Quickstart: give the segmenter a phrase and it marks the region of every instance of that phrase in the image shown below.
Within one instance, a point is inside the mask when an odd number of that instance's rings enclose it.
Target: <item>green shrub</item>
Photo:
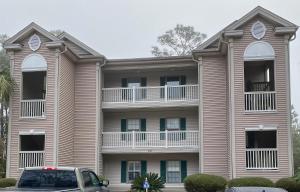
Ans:
[[[276,187],[285,189],[289,192],[299,192],[300,190],[300,183],[298,182],[293,178],[283,178],[279,180],[275,183],[275,185]]]
[[[274,183],[270,180],[266,178],[260,177],[242,177],[244,178],[239,178],[233,179],[228,182],[228,187],[236,187],[249,186],[266,187],[273,187],[274,185]]]
[[[109,180],[104,176],[98,175],[98,178],[101,184],[105,186],[108,186],[109,184]]]
[[[147,173],[146,175],[140,176],[135,179],[132,183],[131,187],[131,191],[136,192],[144,192],[143,186],[146,176],[150,186],[148,190],[148,192],[161,192],[161,189],[165,187],[164,186],[165,183],[162,178],[157,175],[159,174],[153,173]]]
[[[298,182],[300,182],[300,168],[298,168],[293,178]]]
[[[2,178],[4,179],[0,179],[0,188],[10,187],[15,186],[17,181],[15,180],[17,179],[11,178]]]
[[[223,177],[219,176],[204,174],[195,174],[189,176],[184,179],[184,186],[187,192],[215,192],[220,190],[224,191],[227,183],[225,179]]]

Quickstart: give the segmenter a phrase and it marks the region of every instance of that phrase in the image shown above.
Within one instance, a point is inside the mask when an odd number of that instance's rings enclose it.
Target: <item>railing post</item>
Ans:
[[[136,87],[134,85],[132,88],[133,92],[132,90],[133,97],[132,95],[133,101],[134,104],[136,100],[135,96],[136,98]]]
[[[168,148],[168,130],[165,130],[165,148]]]
[[[132,131],[132,147],[135,148],[135,131]]]
[[[168,92],[167,88],[168,88],[166,84],[164,87],[164,90],[165,102],[167,102],[168,96]]]

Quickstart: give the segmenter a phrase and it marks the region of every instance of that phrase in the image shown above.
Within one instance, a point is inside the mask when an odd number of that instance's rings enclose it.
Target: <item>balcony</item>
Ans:
[[[277,152],[277,148],[254,148],[250,149],[246,149],[246,168],[250,170],[261,169],[277,169],[278,167],[278,161]]]
[[[43,99],[32,99],[30,100],[21,100],[21,118],[44,118],[45,116],[45,100]]]
[[[41,167],[45,165],[44,152],[45,151],[20,151],[19,154],[19,168],[32,167]]]
[[[191,105],[198,105],[198,85],[187,85],[169,86],[164,86],[141,87],[123,88],[103,88],[102,90],[103,108],[110,108],[145,107],[149,106],[150,107],[170,106]]]
[[[131,132],[103,132],[102,135],[103,139],[102,148],[102,153],[109,153],[132,152],[199,152],[199,137],[198,131],[174,131],[152,132],[147,132],[133,131]]]
[[[245,101],[245,111],[248,112],[272,112],[276,111],[276,92],[274,91],[259,91],[255,92],[246,92],[244,93]]]

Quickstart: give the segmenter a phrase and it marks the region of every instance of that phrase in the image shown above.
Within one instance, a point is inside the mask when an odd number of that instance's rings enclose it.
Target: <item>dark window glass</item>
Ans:
[[[25,170],[22,175],[19,182],[18,187],[21,188],[50,188],[63,189],[68,188],[68,189],[72,188],[76,188],[78,187],[77,182],[75,171],[55,170]]]

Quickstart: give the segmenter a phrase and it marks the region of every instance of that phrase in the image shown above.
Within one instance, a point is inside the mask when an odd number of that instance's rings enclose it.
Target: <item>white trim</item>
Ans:
[[[202,57],[199,57],[198,60],[198,83],[199,87],[198,90],[199,100],[198,113],[199,117],[198,121],[199,125],[199,171],[200,173],[204,173],[204,149],[203,124],[203,62]]]
[[[266,60],[274,60],[275,58],[275,52],[271,44],[267,42],[263,41],[255,41],[251,43],[245,48],[244,55],[243,54],[244,61],[249,61]]]
[[[276,131],[278,126],[279,125],[259,125],[256,127],[251,127],[245,128],[245,131],[272,131],[272,130]]]
[[[21,67],[22,72],[40,71],[47,71],[47,62],[43,56],[37,53],[34,53],[27,55],[22,62]],[[29,64],[28,61],[33,58],[35,58],[39,59],[39,61],[38,65],[34,66],[31,65],[33,64]]]
[[[287,87],[286,85],[287,99],[287,116],[288,124],[287,122],[288,136],[288,153],[289,159],[288,157],[289,165],[289,176],[293,176],[294,172],[294,167],[293,162],[294,164],[293,153],[293,136],[291,130],[292,126],[291,125],[292,118],[291,120],[291,96],[290,77],[290,61],[289,42],[289,35],[285,35],[284,43],[285,45],[285,57],[286,75],[286,81]]]
[[[96,64],[96,125],[95,129],[96,135],[95,133],[96,138],[95,147],[95,173],[99,175],[99,164],[100,146],[100,110],[100,94],[100,83],[101,71],[100,64],[98,61]]]
[[[45,135],[45,131],[44,130],[40,130],[32,129],[31,130],[27,130],[19,131],[19,135]]]
[[[29,38],[28,43],[29,47],[32,51],[36,51],[40,48],[41,44],[41,41],[40,37],[36,34],[34,34]],[[32,44],[32,42],[35,37],[37,39],[37,43],[35,48]]]
[[[256,39],[259,40],[263,38],[264,37],[267,30],[266,26],[262,23],[264,22],[258,21],[256,21],[256,22],[252,24],[251,31],[252,36]],[[257,25],[261,25],[259,26],[262,27],[262,33],[259,35],[256,34],[257,31],[254,31],[257,29],[254,27],[257,27]]]
[[[235,146],[236,142],[235,141],[235,107],[234,88],[234,82],[235,84],[234,77],[234,54],[233,39],[229,39],[228,56],[228,60],[229,80],[229,111],[230,109],[229,114],[230,114],[229,118],[230,126],[230,154],[231,158],[230,161],[231,172],[230,176],[231,178],[235,178],[236,176],[236,155],[235,150],[236,152]]]
[[[56,54],[55,52],[56,60],[55,67],[55,71],[54,90],[54,120],[53,139],[53,166],[57,166],[58,164],[58,138],[59,120],[59,109],[58,111],[59,103],[58,105],[59,97],[59,87],[60,89],[59,82],[59,70],[60,56],[59,49],[56,49]]]

